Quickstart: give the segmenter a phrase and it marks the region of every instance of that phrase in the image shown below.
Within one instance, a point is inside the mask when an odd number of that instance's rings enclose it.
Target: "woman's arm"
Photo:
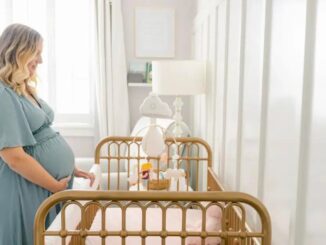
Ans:
[[[46,189],[53,193],[64,190],[67,188],[70,177],[63,178],[59,182],[53,177],[32,157],[25,152],[22,147],[14,147],[12,148],[6,148],[0,151],[0,156],[8,165],[11,169],[22,176],[29,181]]]

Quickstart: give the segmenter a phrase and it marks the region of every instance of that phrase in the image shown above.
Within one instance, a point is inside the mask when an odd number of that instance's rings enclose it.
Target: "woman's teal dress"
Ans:
[[[33,157],[57,180],[73,174],[74,168],[74,156],[72,150],[60,134],[54,131],[51,127],[54,118],[54,114],[50,107],[43,101],[38,98],[39,108],[23,96],[17,95],[12,89],[0,81],[0,152],[3,148],[22,146],[26,153]],[[20,175],[10,169],[0,156],[0,245],[33,245],[33,231],[34,217],[38,208],[43,201],[52,194],[47,190],[30,182]],[[48,217],[48,226],[53,219],[57,210],[53,210]]]

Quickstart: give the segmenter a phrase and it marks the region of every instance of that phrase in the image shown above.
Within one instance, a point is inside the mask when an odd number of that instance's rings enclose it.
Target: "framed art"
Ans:
[[[141,58],[170,58],[174,57],[175,53],[175,10],[172,8],[143,7],[135,7],[135,14],[135,56]]]

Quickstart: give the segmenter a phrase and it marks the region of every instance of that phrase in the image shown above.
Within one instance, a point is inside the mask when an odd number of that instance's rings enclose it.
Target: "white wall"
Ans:
[[[247,192],[259,198],[264,202],[271,214],[273,226],[273,244],[323,244],[326,238],[326,223],[322,220],[326,215],[326,211],[322,207],[326,199],[326,193],[322,190],[326,183],[325,153],[326,141],[326,115],[325,111],[326,97],[326,50],[325,46],[326,38],[326,2],[321,0],[198,0],[196,10],[197,15],[194,25],[193,39],[195,43],[193,52],[195,57],[208,61],[208,88],[206,97],[196,98],[193,102],[195,112],[192,123],[198,134],[207,139],[213,148],[215,169],[227,189]]]
[[[174,59],[189,59],[191,56],[191,44],[192,22],[195,12],[195,0],[122,0],[123,19],[124,23],[125,40],[127,59],[127,63],[134,61],[144,60],[145,61],[151,61],[151,59],[142,59],[135,57],[134,44],[134,13],[135,7],[167,7],[175,9],[175,55]],[[132,129],[133,127],[140,116],[139,107],[142,102],[151,90],[151,87],[129,87],[129,95],[130,117],[131,120],[130,125]],[[189,98],[183,98],[184,102],[183,115],[185,122],[189,122],[190,114]],[[170,96],[162,96],[161,99],[168,103],[173,110],[173,103],[174,97]]]

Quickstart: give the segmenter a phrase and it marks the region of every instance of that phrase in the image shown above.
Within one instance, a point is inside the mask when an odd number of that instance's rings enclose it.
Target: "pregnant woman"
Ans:
[[[88,178],[92,184],[95,176],[75,168],[73,151],[61,136],[50,127],[55,115],[50,107],[42,100],[38,98],[34,87],[30,85],[30,81],[35,81],[37,67],[42,61],[42,39],[39,33],[29,27],[19,24],[14,24],[7,27],[0,37],[0,245],[19,245],[24,244],[33,245],[33,226],[35,213],[42,202],[53,193],[70,188],[72,184],[73,176]],[[56,213],[54,209],[48,216],[48,225],[53,219]]]

